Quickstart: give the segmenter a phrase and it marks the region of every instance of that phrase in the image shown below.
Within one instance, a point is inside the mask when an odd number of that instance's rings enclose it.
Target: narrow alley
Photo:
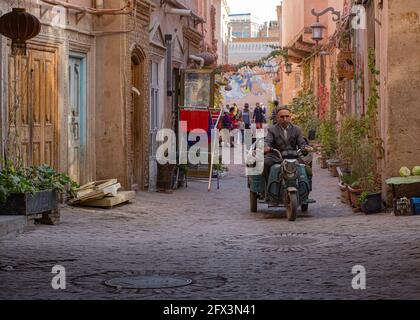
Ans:
[[[356,214],[340,202],[336,179],[316,165],[313,196],[318,202],[311,206],[308,214],[299,214],[296,222],[287,222],[283,209],[269,209],[262,204],[258,213],[250,213],[248,191],[243,167],[231,165],[227,176],[221,180],[221,188],[208,193],[206,182],[190,182],[188,188],[179,189],[174,194],[140,193],[132,204],[107,210],[66,207],[62,210],[62,223],[56,226],[38,226],[14,239],[2,241],[0,245],[0,274],[2,281],[1,299],[218,299],[411,299],[420,295],[420,277],[416,271],[420,262],[420,236],[417,231],[420,226],[418,217],[396,217],[388,213],[369,216],[361,213]],[[193,280],[191,284],[182,287],[163,289],[118,289],[106,285],[106,281],[119,276],[148,275],[179,277]],[[51,270],[54,265],[61,265],[66,268],[67,289],[55,291],[51,287]],[[366,290],[354,290],[351,284],[353,276],[352,269],[356,264],[366,267]]]

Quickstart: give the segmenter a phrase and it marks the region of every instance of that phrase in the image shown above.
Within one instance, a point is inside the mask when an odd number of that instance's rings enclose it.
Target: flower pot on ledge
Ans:
[[[382,201],[381,192],[378,192],[367,195],[366,200],[362,203],[361,204],[361,210],[366,214],[371,214],[380,213],[382,210]]]
[[[327,169],[328,167],[327,162],[328,158],[324,156],[321,156],[319,159],[320,163],[320,167],[323,169]]]
[[[40,191],[33,194],[25,193],[14,193],[9,196],[5,203],[0,203],[0,215],[25,215],[25,216],[38,214],[58,209],[58,195],[56,190],[43,190],[45,191]]]
[[[348,186],[348,190],[350,194],[350,201],[353,208],[361,210],[360,209],[359,198],[362,192],[362,190],[360,189],[353,188],[350,186]]]
[[[29,224],[38,223],[49,225],[57,225],[60,221],[60,215],[58,193],[56,190],[46,190],[42,191],[36,192],[34,194],[24,193],[18,193],[10,194],[5,203],[0,203],[0,215],[22,215],[26,216],[27,221]]]
[[[340,199],[343,204],[351,205],[350,204],[350,195],[348,190],[348,186],[342,182],[340,181],[338,186],[339,186],[340,191],[341,195]]]
[[[327,160],[328,166],[328,168],[332,177],[338,177],[339,175],[337,169],[341,164],[340,160],[333,159],[328,161]]]

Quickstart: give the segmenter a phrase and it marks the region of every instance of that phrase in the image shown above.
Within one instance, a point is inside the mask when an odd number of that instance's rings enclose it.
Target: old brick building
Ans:
[[[40,34],[28,42],[28,56],[14,57],[10,55],[10,40],[1,36],[1,74],[3,80],[1,86],[1,149],[4,157],[11,139],[10,129],[15,127],[9,112],[18,106],[15,139],[21,141],[19,151],[26,164],[48,164],[60,171],[67,172],[80,183],[117,177],[125,189],[154,189],[156,183],[157,167],[154,155],[157,147],[155,142],[156,132],[161,128],[173,128],[177,116],[180,70],[201,61],[196,55],[205,50],[204,39],[206,35],[205,21],[199,13],[204,10],[200,0],[108,0],[102,1],[80,0],[76,1],[45,0],[24,2],[25,9],[39,19],[42,26]],[[2,1],[0,7],[2,14],[11,11],[10,3]]]
[[[289,59],[293,64],[293,73],[289,76],[284,75],[282,103],[288,104],[301,89],[311,89],[318,97],[318,115],[324,117],[331,112],[333,81],[341,91],[343,104],[337,114],[333,116],[339,124],[342,117],[353,115],[360,118],[366,116],[369,111],[369,102],[372,102],[372,87],[378,86],[377,117],[377,133],[383,148],[383,154],[377,161],[376,167],[381,178],[383,198],[389,200],[390,188],[384,183],[387,178],[398,175],[398,170],[402,165],[411,168],[419,163],[420,155],[420,148],[416,140],[420,135],[418,118],[419,92],[419,63],[418,54],[420,46],[419,36],[420,24],[420,2],[415,0],[309,0],[284,0],[282,4],[282,46],[289,48]],[[317,45],[312,39],[311,25],[317,20],[311,12],[312,8],[320,13],[329,6],[340,13],[340,19],[336,22],[332,20],[331,11],[320,17],[320,23],[325,27],[323,39]],[[347,54],[353,68],[351,73],[343,73],[343,69],[338,67],[340,59]],[[378,70],[378,74],[372,74],[372,69]]]

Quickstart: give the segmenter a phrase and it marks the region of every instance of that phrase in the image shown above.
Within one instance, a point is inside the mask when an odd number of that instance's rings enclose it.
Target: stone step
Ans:
[[[16,237],[18,234],[23,232],[27,224],[26,217],[22,215],[23,216],[4,216],[0,215],[0,239],[4,239]]]

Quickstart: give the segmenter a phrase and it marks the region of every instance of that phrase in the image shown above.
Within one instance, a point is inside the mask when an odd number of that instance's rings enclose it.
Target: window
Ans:
[[[233,31],[232,34],[234,37],[241,37],[241,32],[239,31]]]

